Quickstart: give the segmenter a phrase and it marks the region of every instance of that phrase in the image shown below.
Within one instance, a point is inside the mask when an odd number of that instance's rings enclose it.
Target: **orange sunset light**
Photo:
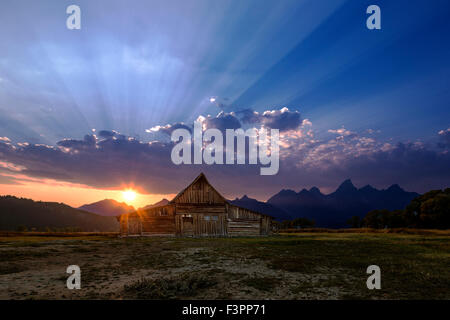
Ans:
[[[116,189],[103,189],[90,187],[86,185],[57,181],[50,179],[37,179],[16,175],[10,175],[9,177],[14,178],[17,183],[7,184],[0,183],[0,195],[11,195],[35,200],[36,201],[62,202],[76,208],[83,205],[99,201],[105,199],[113,199],[119,202],[124,202],[137,208],[145,206],[159,201],[164,198],[171,199],[176,194],[163,194],[149,193],[138,191],[130,186],[123,186]],[[5,175],[0,174],[0,178]]]
[[[122,195],[124,200],[129,203],[129,202],[133,202],[136,198],[137,195],[136,192],[131,189],[128,189],[124,191],[123,190]]]

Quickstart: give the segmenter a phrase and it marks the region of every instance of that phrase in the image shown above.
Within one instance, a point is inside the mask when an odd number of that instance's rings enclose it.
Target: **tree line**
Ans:
[[[311,228],[315,226],[315,222],[316,221],[305,218],[295,218],[297,219],[289,220],[285,220],[281,222],[274,221],[273,223],[274,223],[277,229],[306,228]]]
[[[357,216],[351,218],[346,222],[353,228],[358,228],[363,227],[380,229],[383,228],[413,228],[436,229],[450,229],[450,188],[443,190],[433,190],[415,198],[410,203],[404,210],[398,210],[390,211],[385,209],[379,210],[373,210],[367,213],[363,219]]]

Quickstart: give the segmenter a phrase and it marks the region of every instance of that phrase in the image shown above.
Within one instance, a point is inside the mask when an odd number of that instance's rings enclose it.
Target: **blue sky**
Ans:
[[[342,128],[366,138],[365,133],[371,132],[379,145],[400,143],[409,144],[426,143],[427,152],[446,152],[437,145],[447,141],[447,130],[450,126],[450,84],[449,1],[353,1],[349,0],[317,1],[192,1],[5,1],[0,3],[0,136],[8,139],[10,143],[44,144],[55,147],[63,139],[83,139],[92,129],[116,131],[146,143],[157,138],[145,130],[150,128],[179,122],[192,123],[199,115],[215,117],[219,112],[232,113],[250,109],[261,113],[286,107],[312,122],[315,139],[320,139],[324,144],[335,138],[331,130]],[[401,176],[392,177],[387,173],[374,183],[380,185],[402,182],[416,191],[448,185],[447,175],[437,180],[429,173],[424,173],[424,183],[418,185]],[[286,184],[294,188],[317,184],[327,189],[353,173],[345,170],[331,179],[313,179],[313,175],[299,183],[281,178],[275,188]],[[81,7],[82,30],[66,30],[66,6],[76,4]],[[371,3],[381,7],[382,30],[367,30],[365,23],[367,18],[366,9]],[[355,178],[362,183],[370,183],[372,178],[361,173]],[[16,163],[31,163],[14,156]],[[12,162],[4,152],[2,160]],[[216,97],[217,103],[210,103],[210,97]],[[254,194],[267,195],[273,190]],[[104,185],[112,188],[115,183],[111,182]]]

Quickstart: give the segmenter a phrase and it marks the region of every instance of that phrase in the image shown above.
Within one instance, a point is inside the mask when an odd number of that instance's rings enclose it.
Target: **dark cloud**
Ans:
[[[5,176],[0,173],[0,184],[15,185],[20,185],[21,183],[15,179],[8,176]]]
[[[230,98],[224,97],[225,98],[215,96],[209,98],[210,103],[214,104],[217,107],[222,110],[226,109],[231,107],[231,105],[229,103]]]
[[[241,128],[241,123],[234,113],[226,113],[222,111],[215,117],[211,117],[209,116],[205,118],[200,116],[198,120],[202,121],[205,125],[206,129],[215,128],[224,131],[227,129],[236,129]]]
[[[439,147],[442,148],[450,148],[450,128],[447,128],[449,129],[439,131],[439,134],[440,140],[438,144]]]
[[[110,131],[106,130],[101,130],[100,132],[99,130],[98,136],[101,138],[106,138],[104,139],[112,138],[122,140],[127,139],[127,136],[124,135],[114,130]],[[90,138],[89,137],[89,136],[85,136],[85,140]]]
[[[156,126],[146,130],[146,132],[150,133],[155,132],[160,132],[170,136],[174,130],[179,129],[185,129],[189,131],[190,132],[192,132],[192,128],[184,124],[185,123],[177,122],[179,123],[169,124],[168,124],[164,126]]]
[[[47,178],[87,185],[100,188],[118,188],[131,183],[150,193],[176,193],[200,172],[205,172],[212,181],[225,195],[232,197],[246,194],[264,199],[284,188],[294,188],[317,186],[330,191],[344,179],[350,177],[358,186],[369,183],[378,187],[383,187],[396,183],[409,190],[423,192],[431,189],[448,187],[450,183],[450,154],[447,145],[435,150],[430,146],[418,143],[404,143],[392,144],[362,136],[344,128],[332,131],[339,136],[320,141],[301,133],[302,129],[295,131],[288,131],[282,138],[280,156],[280,172],[274,176],[260,176],[260,165],[183,165],[177,166],[173,164],[170,157],[173,146],[172,142],[153,141],[148,143],[111,131],[97,135],[87,135],[82,139],[65,139],[52,146],[26,143],[14,144],[5,139],[0,140],[0,164],[2,171],[11,174],[19,173],[30,177]],[[240,127],[240,123],[234,113],[221,113],[216,117],[203,118],[207,127],[223,129]],[[4,183],[13,182],[8,178],[1,178]],[[440,140],[447,135],[439,133]],[[339,139],[342,135],[352,139]]]
[[[260,117],[259,113],[251,109],[246,109],[238,111],[236,113],[239,117],[242,122],[246,124],[254,124],[259,122],[260,121]]]
[[[272,129],[278,129],[281,131],[285,131],[298,129],[302,123],[302,119],[300,113],[297,111],[291,111],[287,108],[283,108],[279,110],[269,110],[262,113],[257,112],[250,109],[246,109],[236,112],[240,116],[241,122],[249,124],[260,124]]]
[[[353,157],[350,153],[338,167],[338,173],[346,174],[350,177],[355,177],[359,181],[383,186],[384,185],[398,183],[410,190],[421,192],[436,188],[444,188],[450,186],[450,154],[446,153],[442,153],[413,143],[399,143],[394,146],[385,150],[381,149],[374,152],[366,152]],[[337,168],[332,166],[322,173],[324,174],[333,175],[333,171]]]
[[[297,130],[302,124],[301,114],[297,111],[291,111],[287,108],[283,108],[279,110],[269,110],[261,113],[248,109],[235,112],[228,112],[222,111],[215,116],[200,116],[196,119],[204,124],[204,129],[215,128],[224,131],[227,129],[232,129],[234,130],[242,127],[242,124],[245,124],[256,127],[265,127],[275,129],[282,131]],[[192,132],[192,128],[183,123],[176,123],[163,126],[156,126],[146,130],[149,133],[153,133],[160,132],[169,135],[176,129],[183,128]]]
[[[166,191],[171,184],[169,178],[164,185],[159,182],[179,169],[171,163],[170,154],[172,145],[159,142],[144,143],[133,138],[116,134],[110,138],[98,139],[93,135],[85,136],[83,140],[67,139],[60,141],[55,147],[42,145],[24,144],[15,146],[0,142],[0,159],[24,168],[19,173],[34,177],[48,178],[83,184],[103,188],[116,187],[126,183],[134,183],[149,191],[156,192],[161,185],[161,191]]]
[[[290,111],[287,107],[280,110],[266,111],[262,114],[262,123],[267,126],[274,129],[279,129],[280,131],[293,130],[298,128],[301,124],[301,117],[299,111]]]
[[[102,130],[100,131],[99,131],[98,135],[100,136],[98,137],[107,138],[111,138],[115,136],[116,134],[116,132],[114,131]]]
[[[356,133],[346,129],[343,127],[339,129],[331,129],[327,132],[337,135],[337,138],[335,139],[343,139],[345,138],[350,139],[358,137],[358,136]]]
[[[57,145],[62,147],[71,149],[76,150],[87,148],[94,148],[96,144],[96,137],[92,135],[85,135],[84,140],[66,139],[63,140],[58,142]],[[101,131],[100,134],[103,133],[108,132],[106,131]]]

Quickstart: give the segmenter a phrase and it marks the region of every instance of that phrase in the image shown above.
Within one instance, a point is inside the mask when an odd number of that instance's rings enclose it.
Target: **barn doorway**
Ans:
[[[132,236],[133,235],[141,235],[142,233],[142,225],[141,220],[139,216],[130,216],[128,220],[128,235]]]
[[[187,236],[193,236],[194,234],[194,229],[193,216],[190,214],[183,214],[181,218],[181,227],[182,235]]]

